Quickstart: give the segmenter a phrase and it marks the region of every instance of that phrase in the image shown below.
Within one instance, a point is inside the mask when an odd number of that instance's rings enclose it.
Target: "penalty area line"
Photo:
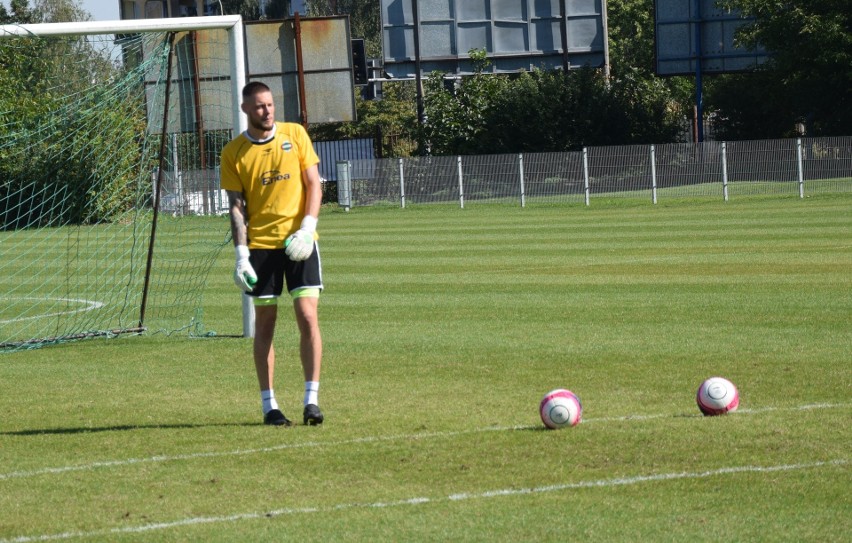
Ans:
[[[28,543],[114,535],[143,533],[197,525],[228,523],[275,518],[300,514],[331,513],[344,510],[386,508],[448,502],[459,502],[508,496],[521,496],[593,488],[608,488],[676,480],[699,479],[745,473],[769,473],[804,470],[848,465],[848,458],[807,463],[760,466],[753,465],[728,467],[697,472],[676,472],[592,480],[525,488],[499,489],[474,493],[464,492],[434,498],[416,497],[386,502],[358,503],[343,503],[324,507],[275,509],[270,511],[241,513],[218,516],[194,517],[165,522],[97,530],[15,537],[11,539],[0,539],[0,543]]]
[[[3,300],[9,300],[13,299],[20,300],[25,300],[41,302],[47,301],[52,302],[58,302],[82,304],[84,307],[51,313],[39,314],[26,317],[17,317],[10,319],[0,320],[0,324],[8,324],[37,319],[80,313],[98,309],[106,305],[102,302],[84,299],[43,297],[19,297],[13,298],[4,296]]]
[[[57,475],[71,472],[120,467],[143,464],[183,461],[211,458],[235,457],[276,452],[290,449],[294,449],[380,443],[397,441],[412,440],[439,439],[488,432],[500,432],[538,429],[540,425],[518,425],[513,426],[476,428],[468,430],[373,436],[325,442],[311,441],[300,443],[290,443],[267,447],[213,452],[204,452],[98,461],[76,465],[40,468],[31,470],[0,473],[0,480],[34,477],[44,475]],[[821,403],[789,407],[769,407],[737,410],[733,415],[742,414],[755,414],[774,411],[799,411],[850,407],[852,404],[842,404]],[[639,422],[649,420],[669,418],[677,415],[665,414],[610,417],[583,419],[581,425],[616,422]],[[699,413],[694,418],[704,418]]]

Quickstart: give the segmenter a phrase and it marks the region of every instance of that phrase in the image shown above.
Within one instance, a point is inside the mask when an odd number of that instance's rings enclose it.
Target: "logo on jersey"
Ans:
[[[261,182],[262,186],[266,186],[279,181],[288,180],[291,174],[287,173],[282,174],[277,170],[273,170],[264,173],[261,177]]]
[[[289,152],[292,148],[292,146],[291,142],[287,141],[286,141],[281,145],[281,149],[285,151],[285,152]]]

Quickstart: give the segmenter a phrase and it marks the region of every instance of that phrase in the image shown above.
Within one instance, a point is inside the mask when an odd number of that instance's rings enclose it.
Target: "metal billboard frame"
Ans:
[[[699,67],[704,74],[751,71],[768,59],[768,54],[761,46],[753,50],[737,46],[735,36],[737,30],[755,19],[744,17],[735,11],[727,12],[716,7],[715,0],[655,0],[655,67],[657,75],[692,75]]]
[[[383,60],[385,71],[390,74],[390,79],[412,79],[425,72],[439,71],[459,75],[474,74],[474,64],[468,52],[472,49],[485,49],[493,73],[510,73],[538,68],[551,69],[561,67],[565,69],[587,65],[609,69],[606,18],[606,0],[477,0],[381,0]]]
[[[262,80],[271,88],[276,103],[280,104],[284,120],[304,124],[355,120],[354,76],[350,26],[348,16],[337,16],[302,18],[297,14],[295,18],[275,20],[246,21],[247,81]]]
[[[720,10],[716,5],[716,0],[654,0],[655,50],[655,71],[660,76],[695,75],[696,85],[696,138],[698,142],[703,141],[703,102],[702,79],[704,74],[714,74],[752,71],[768,59],[768,54],[761,46],[754,50],[737,47],[734,40],[737,29],[755,19],[744,17],[737,12]]]

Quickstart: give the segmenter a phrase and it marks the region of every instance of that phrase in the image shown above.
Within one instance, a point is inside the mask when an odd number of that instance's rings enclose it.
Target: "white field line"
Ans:
[[[515,426],[476,428],[467,430],[440,432],[429,432],[380,436],[369,436],[344,440],[319,442],[315,441],[284,444],[268,447],[211,452],[204,452],[98,461],[83,464],[43,468],[31,470],[0,473],[0,481],[10,479],[62,474],[72,472],[143,464],[226,457],[234,457],[261,454],[291,449],[338,446],[412,440],[436,439],[487,432],[497,432],[535,429],[541,426],[519,425]],[[821,403],[789,407],[769,407],[750,409],[740,409],[726,416],[736,416],[740,414],[755,414],[774,411],[798,411],[852,407],[849,403]],[[671,418],[677,415],[665,414],[644,415],[583,419],[581,424],[591,424],[615,422],[637,422],[656,419]],[[703,418],[703,415],[696,414],[689,417]]]
[[[577,489],[606,488],[664,481],[707,478],[724,475],[746,473],[768,473],[811,469],[848,465],[849,459],[838,459],[830,461],[766,466],[735,466],[699,472],[677,472],[575,482],[527,488],[500,489],[473,493],[466,492],[436,497],[416,497],[386,502],[360,503],[343,503],[324,507],[304,508],[287,508],[261,512],[238,513],[220,516],[194,517],[167,522],[154,523],[135,526],[109,528],[97,530],[15,537],[11,539],[0,539],[0,543],[27,543],[128,534],[136,534],[195,525],[259,520],[300,514],[331,513],[342,510],[384,508],[447,502],[458,502],[507,496],[530,495]]]
[[[62,298],[40,297],[20,297],[15,299],[22,300],[45,301],[55,301],[60,302],[84,304],[86,306],[77,309],[73,309],[51,313],[42,314],[26,317],[17,317],[12,319],[0,320],[0,324],[7,324],[30,320],[85,312],[103,307],[105,304],[101,302],[83,299]],[[3,300],[9,300],[14,298],[4,297]]]

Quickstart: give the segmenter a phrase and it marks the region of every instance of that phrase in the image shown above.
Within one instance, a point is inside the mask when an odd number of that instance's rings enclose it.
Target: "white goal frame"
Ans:
[[[16,36],[53,36],[118,34],[156,32],[175,32],[200,30],[223,29],[227,31],[231,58],[230,75],[232,94],[233,132],[236,136],[247,129],[247,120],[241,110],[241,92],[247,81],[244,25],[240,15],[215,16],[109,21],[89,21],[60,23],[14,24],[0,25],[0,39]],[[243,337],[254,337],[254,308],[250,298],[245,293],[242,295]]]

